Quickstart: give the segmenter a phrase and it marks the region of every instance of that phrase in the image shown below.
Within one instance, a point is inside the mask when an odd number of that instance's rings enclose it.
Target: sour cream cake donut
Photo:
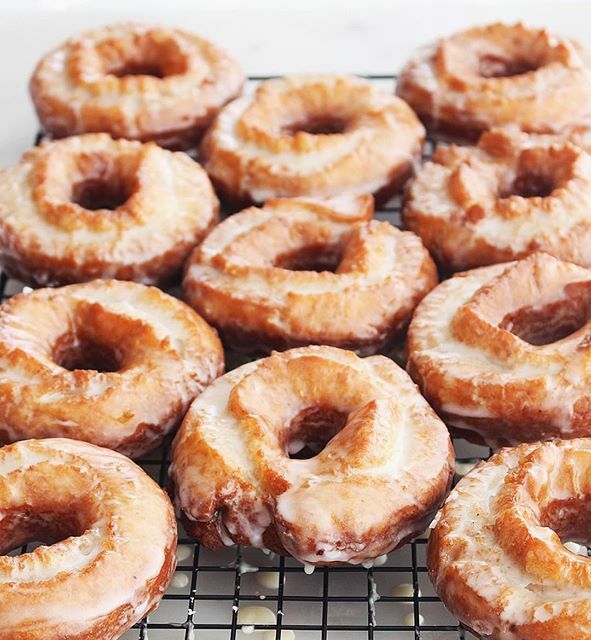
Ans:
[[[514,449],[505,449],[480,465],[460,481],[448,499],[430,536],[427,557],[428,570],[436,591],[450,611],[480,637],[513,640],[581,640],[591,637],[591,559],[568,550],[561,541],[579,540],[589,542],[591,483],[591,439],[576,440],[520,446]]]
[[[414,163],[418,161],[424,139],[424,129],[411,109],[400,99],[374,87],[370,82],[352,76],[318,75],[302,75],[267,81],[261,84],[253,95],[242,97],[224,108],[208,131],[201,146],[201,153],[205,168],[221,194],[231,203],[244,206],[277,197],[330,197],[344,193],[374,193],[379,200],[388,199],[412,173]]]
[[[403,213],[404,226],[418,234],[432,254],[447,270],[460,270],[517,259],[538,251],[545,251],[557,257],[591,267],[591,158],[583,149],[555,136],[524,134],[513,127],[483,133],[476,147],[454,145],[438,147],[431,160],[421,168],[408,190]]]
[[[482,131],[498,125],[513,124],[526,131],[545,133],[557,132],[587,119],[591,113],[591,81],[589,76],[591,57],[588,51],[575,41],[557,37],[542,29],[528,28],[522,24],[508,25],[498,23],[480,27],[475,27],[442,39],[422,49],[405,67],[399,77],[397,93],[411,105],[430,130],[473,139]]]
[[[88,441],[136,457],[156,447],[169,432],[179,424],[192,399],[223,370],[223,354],[217,334],[190,308],[178,300],[156,289],[133,283],[104,280],[54,289],[45,289],[12,297],[0,307],[0,442],[6,443],[29,438],[66,437]]]
[[[106,134],[88,134],[43,144],[26,152],[19,163],[0,172],[0,261],[11,276],[34,285],[51,285],[85,281],[100,277],[140,281],[147,284],[167,282],[179,275],[183,261],[217,220],[219,204],[205,171],[185,154],[167,151],[152,143],[145,144],[123,140],[115,141]]]
[[[441,284],[430,293],[417,308],[409,329],[407,348],[409,373],[418,384],[427,400],[447,423],[467,439],[493,446],[558,438],[573,438],[591,435],[591,377],[587,371],[591,362],[591,270],[558,260],[547,254],[535,254],[518,262],[485,267],[459,274]]]
[[[166,495],[140,468],[120,454],[85,443],[64,439],[27,440],[0,449],[0,508],[2,512],[0,553],[4,554],[28,542],[41,541],[49,545],[21,555],[0,557],[0,640],[114,640],[156,607],[168,585],[176,563],[175,555],[177,532],[174,511]]]
[[[453,451],[447,431],[403,370],[382,355],[361,359],[352,352],[325,346],[313,346],[283,352],[242,366],[219,378],[193,403],[174,442],[171,475],[187,532],[212,550],[235,543],[286,553],[310,565],[369,564],[377,557],[401,545],[423,531],[447,493],[453,473]]]
[[[277,199],[268,201],[263,208],[250,208],[226,219],[195,250],[187,265],[183,286],[187,301],[220,331],[224,342],[237,349],[266,351],[316,343],[350,348],[368,354],[388,346],[402,327],[406,325],[415,306],[438,282],[434,264],[419,238],[412,233],[400,231],[387,222],[373,221],[373,198],[368,194],[360,196],[345,195],[325,200],[303,199]]]
[[[240,94],[244,80],[243,74],[238,65],[228,53],[206,40],[188,32],[177,29],[130,23],[124,23],[91,30],[72,38],[44,56],[37,66],[30,81],[30,92],[44,132],[55,138],[90,132],[107,132],[115,137],[148,141],[153,140],[164,146],[182,148],[193,146],[211,120],[223,105]]]

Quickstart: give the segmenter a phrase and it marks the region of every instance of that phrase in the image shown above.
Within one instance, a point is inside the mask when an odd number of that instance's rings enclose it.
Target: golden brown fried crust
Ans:
[[[221,523],[221,514],[217,514],[212,520],[205,522],[198,522],[190,520],[183,512],[181,518],[184,528],[188,536],[199,541],[200,544],[211,550],[220,550],[228,546],[228,539],[224,542],[220,534],[220,530],[223,526]],[[289,555],[278,537],[277,529],[273,526],[269,526],[262,534],[262,542],[264,549],[280,555]],[[248,546],[250,542],[248,538],[235,535],[232,540],[232,544],[241,544]]]
[[[591,515],[589,508],[591,491],[588,480],[591,463],[591,439],[575,440],[529,445],[503,450],[465,476],[452,492],[439,515],[437,523],[430,536],[427,553],[427,567],[436,591],[449,610],[480,637],[513,640],[576,640],[588,637],[591,632],[591,611],[587,592],[591,587],[591,576],[587,559],[564,547],[561,540],[585,538]]]
[[[526,134],[510,127],[483,133],[476,147],[454,146],[438,147],[431,161],[424,165],[407,190],[403,213],[404,226],[417,233],[436,259],[444,268],[455,271],[519,259],[537,251],[544,251],[562,259],[586,266],[591,265],[591,166],[586,151],[577,145],[588,143],[578,130],[569,135],[576,145],[559,136]]]
[[[169,282],[179,275],[183,262],[194,247],[217,221],[219,204],[205,171],[184,153],[167,151],[152,143],[144,144],[123,140],[115,141],[105,134],[86,134],[44,144],[25,153],[19,163],[0,172],[0,260],[9,275],[36,286],[76,283],[101,278],[139,281],[148,284]]]
[[[136,458],[156,447],[181,421],[191,400],[223,371],[223,350],[215,331],[188,306],[157,289],[134,283],[101,280],[61,288],[45,289],[14,296],[0,308],[0,437],[2,444],[28,438],[71,437],[114,449]]]
[[[188,531],[204,545],[216,549],[233,543],[260,547],[292,555],[301,561],[321,566],[368,562],[405,542],[424,530],[448,491],[453,473],[453,451],[448,433],[403,371],[382,355],[361,359],[350,352],[323,345],[289,350],[243,366],[221,377],[193,403],[175,440],[171,470],[176,499]],[[306,459],[293,459],[307,446],[320,451]]]
[[[137,466],[119,454],[84,443],[66,439],[29,440],[5,447],[1,450],[0,504],[2,511],[2,553],[35,539],[48,544],[16,557],[3,555],[0,559],[0,593],[0,640],[114,640],[157,606],[171,579],[176,563],[177,528],[172,505],[160,488]]]
[[[522,24],[508,25],[498,23],[480,27],[475,27],[440,40],[420,50],[401,72],[396,92],[409,103],[430,131],[441,133],[457,138],[475,140],[482,131],[501,125],[514,124],[528,132],[555,133],[586,120],[591,113],[591,86],[587,77],[591,59],[588,51],[572,40],[558,38],[544,30],[527,28]]]
[[[582,437],[591,435],[590,384],[588,373],[590,318],[589,293],[591,286],[591,271],[545,254],[535,254],[517,262],[481,268],[459,274],[435,288],[418,307],[409,328],[407,345],[409,374],[419,385],[426,398],[446,422],[468,439],[494,446],[549,439]]]
[[[410,108],[401,100],[377,89],[368,82],[349,76],[291,76],[261,84],[253,96],[240,98],[224,108],[204,137],[200,152],[205,167],[224,200],[236,207],[253,203],[260,204],[269,198],[306,196],[324,198],[344,193],[375,193],[382,201],[399,189],[412,172],[419,159],[424,138],[424,129]],[[325,127],[317,126],[320,119]]]
[[[376,208],[386,204],[401,191],[401,189],[415,173],[414,164],[401,166],[392,172],[389,182],[377,191],[373,193],[373,197]],[[246,194],[239,195],[227,188],[225,184],[217,180],[214,175],[209,175],[210,179],[215,188],[216,193],[223,205],[225,210],[231,212],[238,212],[242,210],[261,203],[254,200]],[[421,152],[420,148],[416,153],[417,163]]]
[[[239,67],[228,53],[202,38],[178,29],[123,23],[86,32],[69,40],[45,56],[36,67],[30,82],[30,92],[44,131],[52,137],[61,137],[90,132],[107,132],[118,138],[151,141],[170,148],[186,148],[194,146],[207,126],[222,106],[241,93],[244,77]]]
[[[311,344],[328,344],[369,354],[387,348],[408,321],[415,306],[437,282],[436,269],[426,250],[414,234],[399,231],[387,222],[372,221],[373,203],[371,195],[343,196],[327,200],[299,199],[278,199],[270,201],[261,209],[248,209],[227,219],[217,227],[195,251],[187,263],[183,286],[187,301],[219,330],[225,344],[244,351],[267,351]]]

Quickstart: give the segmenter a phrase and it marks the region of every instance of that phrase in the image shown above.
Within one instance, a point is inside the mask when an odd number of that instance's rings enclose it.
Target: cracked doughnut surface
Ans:
[[[114,640],[156,607],[169,583],[176,563],[175,553],[177,533],[174,511],[167,496],[139,467],[118,453],[82,442],[65,439],[26,440],[0,449],[0,528],[1,538],[0,553],[4,554],[28,542],[43,540],[45,544],[30,552],[15,556],[0,555],[0,640]]]
[[[590,119],[591,111],[591,81],[590,77],[591,55],[577,42],[556,36],[543,29],[529,28],[520,23],[512,25],[496,23],[467,30],[442,39],[421,49],[400,74],[396,93],[406,100],[426,124],[429,130],[463,138],[475,139],[484,130],[501,125],[514,124],[524,131],[543,133],[558,132]]]
[[[591,440],[587,438],[551,443],[525,444],[513,449],[504,449],[478,466],[460,481],[444,505],[429,538],[427,560],[429,575],[436,591],[452,614],[483,638],[510,640],[579,640],[591,636],[591,559],[568,550],[563,542],[575,539],[589,543],[589,526],[591,519]]]
[[[558,136],[525,134],[513,127],[483,133],[476,147],[451,145],[438,147],[431,160],[422,167],[408,189],[403,214],[405,227],[417,233],[440,264],[451,270],[462,270],[522,258],[538,250],[584,266],[591,266],[591,158],[579,144],[589,149],[587,132],[573,130],[570,137],[576,144]]]
[[[268,201],[263,208],[250,208],[223,220],[195,250],[187,264],[183,287],[187,301],[220,331],[224,342],[238,349],[267,351],[315,343],[350,348],[368,355],[388,346],[406,323],[416,305],[438,281],[434,263],[416,234],[400,231],[388,223],[373,220],[373,197],[344,195],[331,199],[279,199]]]
[[[244,80],[240,67],[227,52],[201,37],[179,29],[131,23],[122,23],[85,32],[70,39],[43,57],[36,67],[30,82],[30,92],[44,132],[53,137],[61,137],[90,132],[108,132],[114,137],[146,141],[154,140],[162,146],[181,148],[193,147],[205,128],[223,105],[240,94]]]
[[[252,95],[240,98],[224,108],[208,131],[201,146],[201,155],[206,169],[222,198],[238,208],[278,197],[332,197],[346,192],[355,194],[372,193],[381,201],[388,199],[412,175],[414,163],[419,159],[425,132],[417,117],[404,101],[373,86],[370,82],[351,76],[321,75],[300,75],[263,82]]]
[[[155,288],[119,281],[99,280],[92,282],[13,296],[0,307],[0,442],[5,443],[31,438],[65,437],[84,440],[136,457],[156,447],[168,433],[178,425],[193,398],[223,371],[223,352],[215,331],[188,306]]]
[[[168,282],[178,275],[185,258],[217,220],[219,203],[207,176],[200,166],[183,153],[164,150],[153,143],[144,144],[125,140],[116,141],[106,134],[89,134],[43,144],[26,152],[19,163],[0,172],[0,259],[5,270],[13,277],[37,286],[64,284],[102,278],[140,281],[147,284]]]
[[[377,557],[401,545],[424,530],[449,489],[453,472],[453,452],[448,432],[402,369],[381,355],[362,359],[351,352],[324,345],[289,350],[242,366],[219,378],[193,403],[174,442],[171,475],[187,532],[211,549],[233,544],[249,545],[291,555],[305,563],[319,565],[371,563]]]
[[[591,435],[591,377],[589,371],[591,360],[591,271],[539,252],[520,261],[480,268],[459,274],[439,285],[418,306],[410,325],[407,344],[408,358],[407,369],[429,402],[450,427],[468,439],[494,447],[510,444],[560,438],[575,438]]]

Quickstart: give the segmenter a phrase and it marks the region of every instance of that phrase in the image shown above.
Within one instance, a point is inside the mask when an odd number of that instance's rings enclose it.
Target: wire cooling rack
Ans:
[[[436,596],[427,576],[425,554],[429,532],[389,555],[384,563],[369,569],[357,567],[318,568],[309,576],[294,559],[268,555],[256,549],[233,547],[213,553],[189,540],[179,523],[178,565],[172,584],[158,608],[124,635],[122,640],[281,640],[432,640],[472,639],[476,637],[451,615]],[[474,464],[490,455],[490,449],[455,440],[456,456],[456,479],[468,471]],[[161,486],[166,487],[170,448],[169,444],[138,462]],[[396,198],[376,212],[376,217],[400,227],[400,201]],[[4,300],[22,290],[22,284],[0,273],[0,297]],[[393,90],[397,76],[369,74],[362,76],[388,91]],[[249,77],[248,90],[272,76]],[[423,162],[433,153],[434,141],[426,140]]]

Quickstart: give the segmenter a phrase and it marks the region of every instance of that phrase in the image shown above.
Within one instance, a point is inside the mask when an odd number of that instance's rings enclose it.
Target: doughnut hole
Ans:
[[[98,44],[96,48],[101,61],[104,73],[120,78],[131,76],[149,76],[161,79],[186,73],[189,65],[187,57],[181,50],[178,44],[171,37],[163,37],[153,32],[149,32],[139,36],[130,35],[116,40],[108,39]]]
[[[544,509],[541,514],[540,521],[541,526],[550,528],[558,535],[563,543],[574,541],[586,545],[591,541],[591,496],[586,496],[582,499],[578,498],[569,498],[551,501]]]
[[[96,519],[94,512],[96,508],[89,492],[89,481],[79,469],[61,466],[57,469],[49,463],[42,463],[28,469],[27,478],[15,478],[14,483],[15,488],[14,497],[18,495],[18,489],[25,487],[26,501],[21,503],[16,502],[16,497],[3,506],[3,517],[0,523],[0,555],[4,556],[19,552],[22,546],[33,542],[45,545],[52,545],[72,537],[82,536],[93,524]]]
[[[137,76],[141,75],[146,76],[150,76],[161,79],[168,75],[165,71],[162,65],[157,62],[153,62],[138,60],[123,61],[120,66],[111,69],[107,72],[120,78],[130,76]]]
[[[282,134],[291,136],[295,135],[299,132],[303,132],[314,135],[329,135],[342,134],[347,130],[348,124],[348,120],[329,114],[312,114],[300,120],[285,123],[282,127]]]
[[[510,186],[508,192],[503,193],[503,199],[514,195],[525,198],[541,197],[542,198],[548,197],[555,190],[555,184],[552,176],[546,175],[543,173],[540,172],[536,173],[519,173]]]
[[[516,37],[515,28],[507,25],[495,25],[495,27],[476,28],[459,34],[451,39],[457,43],[456,54],[461,64],[463,57],[478,77],[485,79],[496,79],[513,78],[536,71],[556,60],[560,60],[563,54],[558,50],[537,30],[525,29]]]
[[[70,371],[81,370],[91,370],[104,373],[119,371],[121,367],[120,356],[114,346],[100,342],[94,336],[86,334],[82,329],[77,331],[71,331],[61,335],[55,343],[52,353],[52,359],[60,366]]]
[[[452,82],[457,81],[460,90],[464,90],[469,86],[471,90],[498,93],[513,98],[520,93],[526,83],[532,80],[531,74],[540,74],[540,81],[544,82],[544,73],[551,64],[556,63],[572,66],[572,52],[559,41],[544,31],[537,29],[531,29],[518,25],[495,24],[481,27],[475,27],[441,40],[437,48],[435,60],[441,72],[450,75]]]
[[[264,422],[269,445],[279,458],[304,459],[313,458],[331,447],[332,441],[345,431],[354,414],[371,403],[373,390],[361,372],[353,371],[335,362],[326,362],[314,356],[297,358],[284,364],[281,359],[268,358],[265,366],[259,367],[256,373],[242,380],[233,390],[232,404]],[[339,446],[341,450],[355,446],[355,437],[362,437],[357,433]],[[273,386],[274,394],[261,394],[255,391],[266,385]]]
[[[111,157],[104,154],[96,153],[94,154],[81,154],[73,159],[74,173],[69,196],[70,201],[89,211],[96,211],[100,210],[115,211],[123,207],[136,191],[138,186],[136,173],[137,161],[126,156],[118,158]]]
[[[573,283],[565,286],[560,297],[543,305],[533,305],[520,308],[505,315],[499,326],[509,331],[524,341],[536,346],[548,345],[564,339],[578,331],[591,319],[591,283]]]
[[[480,76],[484,78],[512,77],[535,71],[540,68],[540,61],[522,57],[508,58],[493,54],[483,54],[478,59],[478,71]]]
[[[47,546],[63,541],[68,538],[81,536],[87,529],[84,519],[79,510],[79,506],[76,502],[68,506],[50,511],[33,510],[29,507],[25,507],[21,510],[11,512],[6,519],[5,525],[2,529],[2,543],[0,547],[0,555],[19,555],[22,547],[31,544]]]
[[[277,122],[281,135],[294,136],[299,133],[306,133],[312,135],[337,135],[345,133],[354,127],[363,111],[363,106],[367,97],[362,87],[343,92],[339,91],[339,83],[335,84],[334,89],[328,90],[323,84],[308,83],[305,92],[298,88],[287,91],[284,95],[284,103],[286,107],[278,117]]]
[[[311,406],[302,410],[291,420],[284,433],[284,447],[289,457],[299,459],[309,459],[321,452],[332,438],[344,428],[348,418],[348,414],[333,408],[320,406]]]
[[[500,183],[497,196],[501,199],[506,199],[515,196],[523,198],[547,198],[556,190],[564,186],[573,176],[573,166],[576,159],[576,154],[572,149],[565,147],[560,149],[549,147],[547,148],[533,148],[522,151],[519,158],[516,173]]]
[[[92,304],[81,303],[70,312],[68,320],[61,325],[68,328],[64,331],[58,332],[49,337],[49,358],[58,365],[70,371],[88,370],[101,373],[120,372],[129,366],[133,366],[138,356],[138,342],[147,337],[133,334],[139,330],[135,322],[123,322],[108,310],[101,309]]]
[[[127,186],[119,180],[87,179],[73,185],[72,190],[72,201],[85,209],[93,211],[103,209],[110,210],[114,210],[124,205],[131,195]]]
[[[341,262],[343,250],[341,244],[315,244],[298,248],[279,255],[275,260],[274,266],[292,271],[335,272]]]

